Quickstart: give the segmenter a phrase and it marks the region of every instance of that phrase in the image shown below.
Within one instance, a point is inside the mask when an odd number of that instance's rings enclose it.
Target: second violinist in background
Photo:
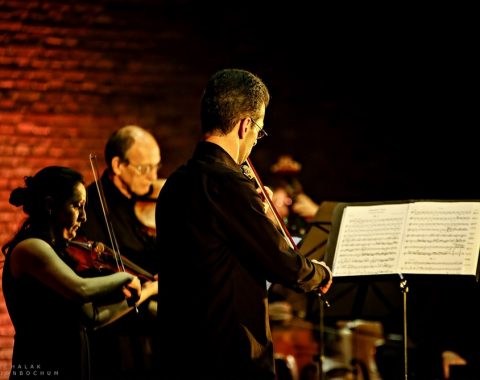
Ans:
[[[301,164],[288,155],[281,155],[278,159],[271,167],[271,177],[269,185],[273,192],[273,196],[272,200],[277,210],[293,236],[299,237],[303,237],[308,229],[308,224],[313,218],[317,212],[320,206],[304,193],[303,187],[297,178],[302,168]]]
[[[148,220],[141,220],[142,216],[155,215],[148,208],[148,202],[139,214],[138,204],[149,197],[156,198],[165,180],[158,178],[158,171],[161,164],[160,146],[153,134],[138,126],[130,125],[119,129],[112,134],[106,144],[104,155],[107,168],[102,175],[100,181],[103,188],[111,222],[121,255],[152,274],[158,273],[155,236],[156,230]],[[138,316],[133,314],[119,323],[115,323],[92,337],[92,353],[93,361],[92,370],[96,379],[138,379],[147,380],[153,378],[153,354],[154,336],[153,322],[156,311],[156,303],[153,299],[139,310]],[[88,201],[86,209],[88,220],[83,229],[85,236],[94,241],[109,242],[108,232],[95,182],[88,186]],[[156,205],[151,201],[150,206]]]

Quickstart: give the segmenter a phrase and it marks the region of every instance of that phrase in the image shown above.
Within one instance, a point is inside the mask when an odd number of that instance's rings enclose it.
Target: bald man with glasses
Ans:
[[[158,273],[155,236],[137,216],[135,211],[138,200],[149,195],[156,196],[165,180],[158,178],[158,171],[161,165],[161,153],[159,144],[153,134],[143,128],[133,125],[128,125],[117,130],[112,134],[106,144],[104,153],[106,168],[101,177],[100,181],[103,189],[110,222],[121,254],[132,262],[153,275]],[[138,314],[133,313],[128,317],[96,332],[91,339],[92,365],[93,378],[97,380],[118,379],[139,379],[146,380],[154,378],[153,373],[154,322],[156,310],[156,301],[152,299],[140,308]],[[87,220],[82,231],[88,240],[99,241],[110,246],[110,238],[96,184],[92,182],[87,189]]]

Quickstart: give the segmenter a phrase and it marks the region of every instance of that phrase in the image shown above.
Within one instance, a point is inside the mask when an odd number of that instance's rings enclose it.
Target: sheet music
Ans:
[[[476,274],[480,237],[480,203],[421,202],[423,203],[411,203],[409,210],[408,221],[402,250],[403,254],[401,267],[403,273],[434,274]]]
[[[338,236],[333,266],[333,276],[348,276],[404,273],[419,274],[462,274],[475,275],[480,247],[480,202],[412,202],[414,203],[345,206]]]

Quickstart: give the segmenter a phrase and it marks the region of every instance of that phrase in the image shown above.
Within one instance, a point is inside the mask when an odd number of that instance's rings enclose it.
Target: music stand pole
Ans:
[[[319,304],[319,325],[320,347],[318,361],[319,380],[325,380],[324,372],[323,370],[323,366],[325,351],[325,342],[324,319],[324,302],[321,297],[320,294],[318,298]]]
[[[403,295],[403,324],[404,358],[404,376],[405,380],[408,380],[408,344],[407,339],[408,341],[407,328],[407,299],[408,287],[407,280],[399,273],[400,279],[400,288]]]

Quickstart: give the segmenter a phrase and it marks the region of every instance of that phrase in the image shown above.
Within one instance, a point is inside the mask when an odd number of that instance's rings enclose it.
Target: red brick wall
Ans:
[[[23,217],[22,212],[9,205],[8,197],[12,189],[23,184],[23,178],[50,164],[67,165],[79,170],[91,181],[88,153],[96,152],[101,164],[104,144],[112,130],[126,124],[138,124],[153,130],[160,139],[164,161],[163,174],[167,175],[189,157],[199,135],[198,108],[202,89],[208,77],[220,67],[239,67],[251,70],[264,79],[272,94],[265,125],[270,136],[255,147],[253,159],[260,174],[264,173],[280,153],[291,154],[303,164],[301,180],[306,192],[318,200],[362,200],[428,198],[438,196],[438,189],[455,190],[456,197],[472,193],[477,150],[472,147],[456,155],[451,153],[450,140],[463,148],[466,140],[457,128],[471,123],[459,123],[454,101],[464,92],[452,83],[471,82],[461,54],[452,54],[441,35],[438,42],[440,59],[433,55],[416,32],[410,38],[403,33],[406,22],[391,27],[403,37],[391,38],[386,24],[370,33],[361,32],[373,23],[357,14],[349,19],[343,11],[339,20],[326,10],[309,9],[309,1],[283,7],[277,2],[243,0],[241,6],[226,1],[170,0],[0,0],[0,246],[14,233]],[[13,332],[4,304],[0,299],[0,380],[8,374]],[[430,136],[435,136],[439,154],[433,150],[424,156],[424,146],[432,146]],[[451,131],[439,142],[440,123]],[[458,60],[457,68],[442,57],[450,55]],[[457,50],[458,41],[467,41],[463,35],[459,38],[449,38]],[[445,167],[452,168],[447,181],[442,181]],[[422,61],[426,70],[417,71],[417,63]],[[431,72],[433,88],[424,77]],[[450,109],[451,119],[439,112]],[[428,47],[435,36],[428,34]],[[424,167],[416,163],[426,158]],[[457,168],[465,168],[463,177]],[[430,98],[430,109],[424,104]]]
[[[0,245],[4,244],[17,229],[25,215],[7,202],[11,190],[23,184],[23,178],[50,164],[70,166],[82,172],[89,183],[92,179],[88,156],[92,152],[97,153],[102,170],[104,145],[112,130],[127,124],[137,124],[153,130],[160,140],[164,162],[162,175],[167,175],[189,157],[199,136],[199,101],[204,83],[213,72],[222,67],[242,67],[257,73],[270,85],[278,107],[282,107],[282,100],[290,96],[285,71],[288,67],[282,40],[281,46],[265,45],[265,35],[252,26],[252,17],[244,24],[242,14],[225,8],[217,12],[215,4],[184,0],[102,0],[77,2],[64,0],[0,0]],[[14,333],[0,291],[0,380],[8,375]],[[298,124],[305,112],[298,110],[286,115],[286,109],[278,108],[270,122],[278,121],[285,126],[284,138],[291,141],[294,122]],[[256,148],[259,157],[266,157],[268,144],[275,144],[282,135],[278,132]],[[281,143],[281,153],[291,152]],[[278,73],[279,85],[275,86],[274,74]],[[278,46],[278,53],[272,54]]]
[[[253,160],[262,175],[280,154],[289,153],[303,164],[301,179],[305,191],[318,200],[362,200],[436,198],[478,198],[476,175],[478,158],[476,140],[470,138],[472,121],[478,116],[468,88],[474,75],[470,36],[476,35],[462,28],[475,24],[466,22],[459,28],[439,28],[424,17],[411,21],[406,14],[396,23],[386,15],[355,13],[350,18],[343,8],[338,17],[327,9],[319,9],[313,1],[283,7],[277,2],[245,0],[240,5],[226,1],[166,0],[0,0],[0,246],[14,233],[23,217],[22,212],[9,205],[8,197],[12,189],[23,184],[23,178],[50,164],[68,165],[81,171],[91,181],[88,154],[96,151],[101,163],[104,143],[113,130],[125,124],[138,124],[153,130],[160,139],[164,161],[163,174],[167,175],[190,155],[198,136],[198,103],[205,80],[216,70],[225,67],[241,67],[259,74],[271,89],[272,101],[267,111],[266,126],[269,136],[255,147]],[[13,331],[0,291],[0,380],[6,379],[9,370]]]
[[[168,144],[162,144],[165,161],[165,175],[188,156],[197,138],[197,114],[199,93],[206,77],[201,72],[189,70],[193,62],[185,56],[187,28],[175,20],[168,8],[156,6],[156,1],[83,2],[61,1],[7,1],[0,2],[0,244],[4,244],[16,230],[23,217],[21,210],[9,205],[8,198],[12,189],[23,184],[23,177],[34,173],[42,167],[53,164],[70,166],[81,171],[90,183],[92,179],[88,156],[90,152],[97,152],[102,170],[104,142],[113,130],[125,124],[137,124],[152,129],[163,142],[168,140]],[[0,301],[0,379],[5,379],[8,374],[14,333],[2,297]]]

